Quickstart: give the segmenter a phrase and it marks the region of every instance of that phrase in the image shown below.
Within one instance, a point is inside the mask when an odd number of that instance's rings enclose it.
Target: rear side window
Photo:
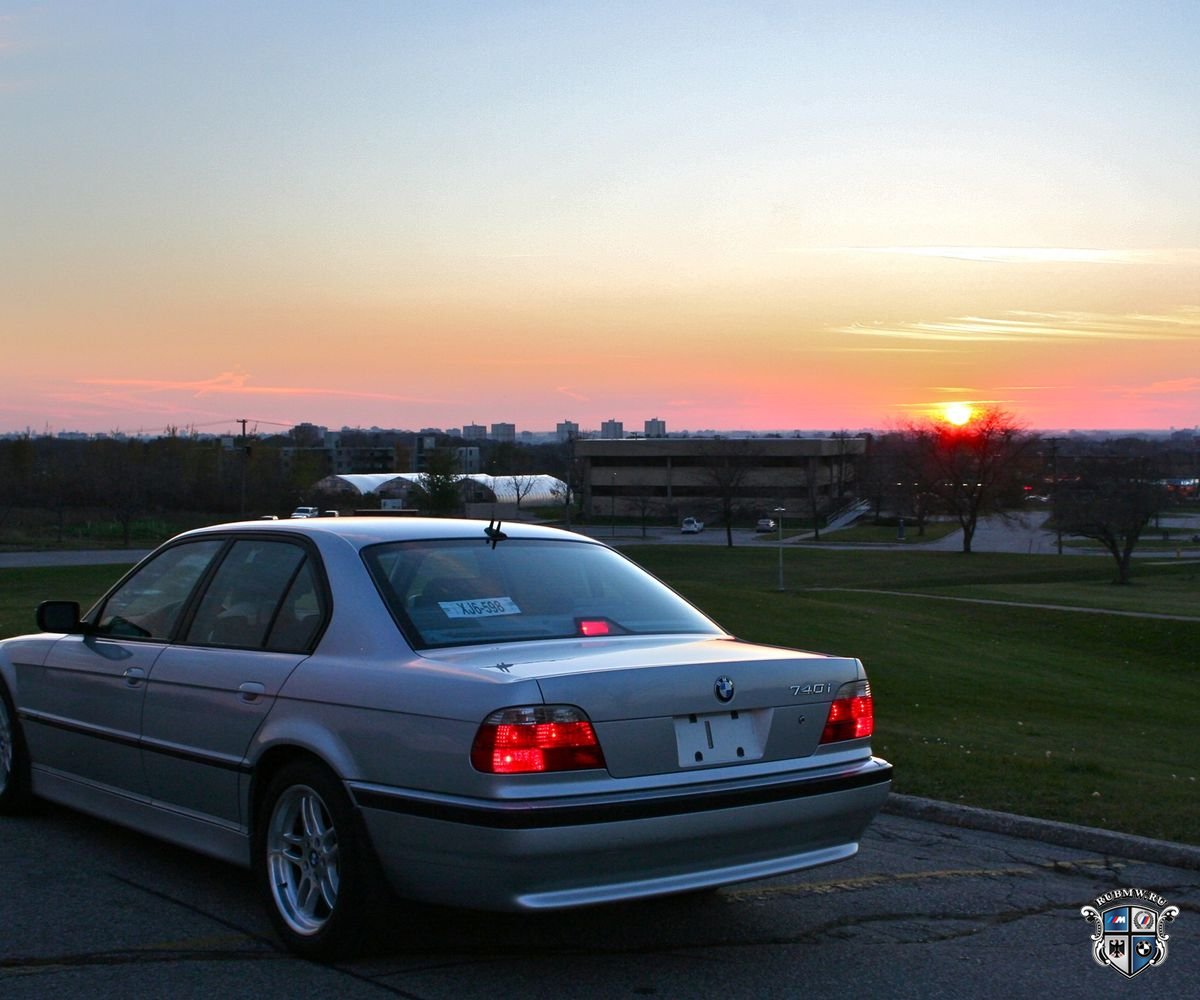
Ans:
[[[321,594],[310,558],[303,547],[285,541],[258,539],[245,539],[234,542],[212,578],[201,600],[184,639],[187,644],[271,649],[281,651],[302,651],[308,647],[319,628],[323,617]]]
[[[679,633],[721,634],[713,622],[652,576],[610,549],[586,542],[508,539],[493,547],[489,542],[459,539],[390,543],[365,549],[363,557],[383,597],[414,648],[423,648],[584,636]]]

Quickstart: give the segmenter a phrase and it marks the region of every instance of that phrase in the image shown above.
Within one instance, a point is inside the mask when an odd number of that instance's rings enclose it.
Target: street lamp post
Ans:
[[[783,514],[787,512],[785,508],[780,507],[773,509],[777,516],[778,532],[778,542],[777,546],[778,560],[778,589],[780,592],[784,591],[783,548]]]
[[[1063,546],[1061,524],[1059,518],[1058,494],[1059,488],[1058,461],[1058,438],[1050,438],[1052,453],[1052,477],[1053,481],[1052,506],[1051,516],[1055,521],[1057,554],[1063,555]]]

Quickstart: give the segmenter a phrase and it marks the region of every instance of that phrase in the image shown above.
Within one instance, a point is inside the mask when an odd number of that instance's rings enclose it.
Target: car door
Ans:
[[[239,789],[247,749],[287,677],[307,655],[322,626],[327,602],[314,554],[298,541],[249,537],[234,541],[213,574],[178,642],[165,649],[153,666],[147,690],[142,723],[143,760],[152,797],[161,804],[222,823],[241,824]]]
[[[23,705],[23,720],[32,758],[40,771],[141,796],[147,791],[139,744],[146,681],[180,619],[196,586],[223,543],[220,539],[185,543],[167,548],[138,567],[105,598],[102,606],[89,619],[90,627],[82,634],[73,634],[56,641],[42,665],[22,665],[19,681]]]

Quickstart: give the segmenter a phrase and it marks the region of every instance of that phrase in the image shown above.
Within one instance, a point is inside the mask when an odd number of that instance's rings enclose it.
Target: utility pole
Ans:
[[[777,589],[781,592],[785,591],[784,578],[783,555],[783,539],[784,535],[783,526],[783,516],[786,512],[786,508],[782,507],[776,507],[773,512],[776,513],[778,520],[778,541],[777,545],[778,565],[778,584]]]
[[[246,514],[246,474],[247,460],[246,429],[248,421],[245,417],[236,420],[241,426],[241,433],[239,444],[241,473],[240,496],[240,515],[243,520]]]

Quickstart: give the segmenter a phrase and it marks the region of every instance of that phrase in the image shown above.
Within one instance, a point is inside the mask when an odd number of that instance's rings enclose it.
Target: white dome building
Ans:
[[[528,507],[562,505],[567,492],[567,485],[557,477],[541,474],[520,474],[497,476],[485,474],[468,474],[457,477],[468,514],[476,516],[510,515],[521,506]],[[362,495],[374,493],[384,500],[397,500],[409,507],[409,498],[414,488],[421,486],[422,473],[368,473],[331,475],[316,483],[314,489],[323,493]]]

